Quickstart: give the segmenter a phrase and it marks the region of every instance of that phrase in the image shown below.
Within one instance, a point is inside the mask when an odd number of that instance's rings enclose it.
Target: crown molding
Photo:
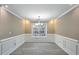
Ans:
[[[4,8],[4,9],[12,14],[20,19],[22,19],[24,18],[20,16],[13,12],[9,9],[8,8]]]
[[[75,5],[69,9],[65,12],[61,14],[61,15],[56,18],[57,19],[58,19],[65,15],[71,11],[75,8],[79,6],[78,4],[76,5]],[[17,17],[21,19],[22,19],[24,18],[20,16],[10,10],[11,9],[5,8],[5,10],[6,10]]]
[[[65,15],[74,9],[79,6],[78,4],[76,5],[75,5],[69,9],[65,12],[61,14],[61,15],[56,18],[57,19],[58,19]]]

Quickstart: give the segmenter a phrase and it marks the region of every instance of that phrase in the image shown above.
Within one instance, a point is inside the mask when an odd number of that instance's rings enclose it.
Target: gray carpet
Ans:
[[[54,43],[25,43],[17,49],[12,53],[10,54],[13,55],[67,55],[67,53],[65,52],[59,47]]]

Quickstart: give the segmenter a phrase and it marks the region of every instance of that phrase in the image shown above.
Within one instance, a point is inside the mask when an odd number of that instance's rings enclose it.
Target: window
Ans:
[[[47,36],[47,24],[45,23],[33,23],[32,28],[32,35],[36,37],[40,37],[39,36],[43,37]]]

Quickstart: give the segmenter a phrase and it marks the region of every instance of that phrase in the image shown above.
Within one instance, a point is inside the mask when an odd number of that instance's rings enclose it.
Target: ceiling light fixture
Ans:
[[[40,21],[40,16],[38,16],[37,23],[34,25],[38,25],[37,26],[41,24]]]
[[[40,16],[38,16],[38,22],[40,25]]]

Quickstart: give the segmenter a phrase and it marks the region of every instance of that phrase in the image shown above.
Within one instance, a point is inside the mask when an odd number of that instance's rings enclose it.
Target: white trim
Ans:
[[[55,34],[55,43],[66,52],[70,55],[77,55],[78,54],[77,51],[78,53],[78,48],[77,48],[79,43],[78,42],[79,40],[74,39],[62,36],[63,35]]]
[[[18,44],[18,46],[16,46],[16,47],[9,50],[4,53],[0,53],[3,55],[9,55],[18,48],[23,44],[24,44],[24,42],[20,42],[22,43]],[[1,49],[1,51],[2,51],[2,50]]]
[[[64,35],[54,34],[55,36],[59,36],[65,38],[63,39],[67,39],[78,43],[79,41],[79,40],[67,37],[63,36]]]
[[[1,54],[1,41],[0,43],[0,56]]]
[[[18,35],[11,37],[3,39],[0,40],[0,42],[3,42],[13,38],[16,37],[25,35],[26,34],[21,34],[19,35]]]
[[[79,5],[76,5],[74,6],[66,11],[67,12],[62,13],[61,15],[56,18],[57,19],[58,19],[65,15],[71,11],[75,8],[79,6]]]
[[[56,18],[57,19],[58,19],[65,15],[71,11],[75,8],[79,6],[78,4],[69,9],[65,12],[61,14],[61,15]],[[24,18],[20,16],[10,10],[11,9],[5,8],[5,10],[6,10],[17,17],[21,19],[22,19]]]
[[[14,51],[19,47],[25,42],[25,34],[20,34],[22,35],[19,35],[12,37],[4,39],[0,41],[1,47],[1,55],[8,55]],[[7,44],[9,45],[6,45]],[[7,47],[6,48],[6,46],[7,46]],[[7,48],[8,47],[10,48]],[[5,52],[5,50],[6,50],[6,51]]]
[[[35,38],[32,38],[32,34],[22,34],[22,35],[14,36],[14,37],[10,37],[10,38],[4,39],[0,41],[0,44],[1,44],[1,54],[3,54],[3,55],[8,55],[17,49],[19,47],[25,42],[50,42],[51,43],[52,42],[56,43],[59,47],[62,48],[64,51],[67,52],[68,54],[70,54],[70,55],[75,55],[78,54],[78,45],[79,43],[78,42],[79,42],[79,40],[73,39],[72,38],[64,37],[64,36],[58,34],[47,34],[47,38],[42,39],[40,38],[40,39],[35,39]],[[9,40],[12,40],[12,42],[13,44],[16,43],[16,45],[13,47],[13,46],[8,50],[6,52],[3,53],[2,51],[4,50],[5,51],[3,48],[3,44],[5,48],[5,45],[7,46],[6,44],[8,44],[8,43],[6,43],[4,44],[4,42],[9,41],[10,42]],[[75,44],[72,44],[76,46],[75,48],[73,47],[74,51],[72,51],[72,48],[70,47],[73,46],[71,45],[72,43],[70,43],[70,42],[74,42]],[[67,44],[68,43],[68,40],[70,44],[69,45],[71,45],[71,46],[69,46],[69,48],[65,48],[68,47],[68,44]],[[64,46],[64,44],[63,43],[67,44],[67,45]],[[56,40],[58,41],[59,40],[59,42],[56,42]],[[21,40],[23,38],[23,40]],[[69,48],[71,48],[70,50]],[[76,51],[75,53],[74,51]],[[62,40],[60,41],[60,40]],[[63,41],[61,42],[61,41]],[[15,42],[13,43],[13,42]],[[20,39],[20,40],[19,39]],[[14,41],[15,40],[15,41]],[[55,41],[54,41],[55,40]],[[65,42],[66,42],[66,43]],[[61,43],[61,44],[60,43]],[[6,49],[6,48],[5,49]]]
[[[24,18],[20,16],[13,12],[9,9],[8,8],[4,8],[4,9],[12,14],[17,17],[21,19],[22,19]]]

